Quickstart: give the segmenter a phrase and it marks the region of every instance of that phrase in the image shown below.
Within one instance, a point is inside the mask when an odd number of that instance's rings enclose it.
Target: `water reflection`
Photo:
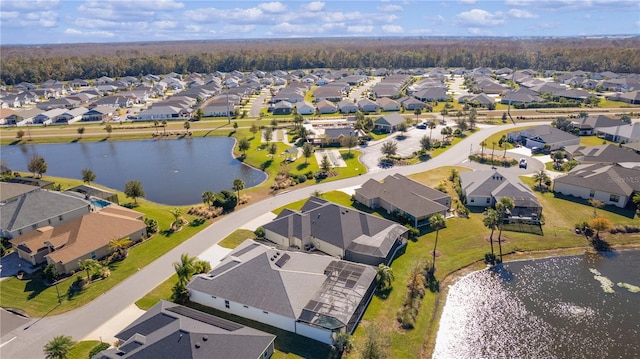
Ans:
[[[594,269],[612,281],[634,285],[640,285],[640,251],[627,251],[615,256],[590,255],[508,263],[503,268],[476,272],[462,278],[450,288],[440,324],[433,358],[629,358],[638,357],[640,350],[638,340],[640,333],[640,293],[635,293],[624,286],[615,286],[613,294],[603,291],[590,269]]]

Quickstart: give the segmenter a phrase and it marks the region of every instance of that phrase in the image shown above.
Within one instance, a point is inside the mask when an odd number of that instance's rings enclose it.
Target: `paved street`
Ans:
[[[82,339],[108,321],[173,274],[172,263],[179,260],[180,254],[198,255],[225,237],[251,220],[291,202],[308,197],[315,191],[325,192],[337,189],[357,186],[371,178],[380,180],[390,173],[398,173],[406,175],[431,169],[441,166],[459,164],[466,160],[471,144],[475,146],[489,135],[507,128],[506,126],[485,127],[463,140],[458,144],[436,158],[416,165],[383,169],[377,168],[366,174],[338,181],[323,183],[310,187],[302,188],[279,194],[238,210],[222,218],[146,267],[140,269],[137,273],[85,306],[64,314],[40,319],[34,319],[8,333],[2,333],[0,354],[0,358],[42,358],[42,348],[53,336],[62,334],[71,336],[76,340]],[[525,123],[520,126],[538,125],[543,123]],[[370,151],[374,154],[379,144],[375,144]],[[423,133],[429,130],[419,130]]]

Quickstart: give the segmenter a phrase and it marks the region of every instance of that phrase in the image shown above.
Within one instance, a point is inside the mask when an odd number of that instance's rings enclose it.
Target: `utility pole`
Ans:
[[[226,93],[227,112],[228,118],[228,124],[230,124],[231,117],[230,114],[229,97],[228,85],[225,85]]]

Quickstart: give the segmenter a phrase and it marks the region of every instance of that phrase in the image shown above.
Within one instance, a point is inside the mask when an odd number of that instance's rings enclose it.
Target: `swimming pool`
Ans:
[[[111,202],[104,200],[96,198],[92,198],[91,201],[93,205],[94,205],[96,209],[101,209],[110,205],[111,205]]]

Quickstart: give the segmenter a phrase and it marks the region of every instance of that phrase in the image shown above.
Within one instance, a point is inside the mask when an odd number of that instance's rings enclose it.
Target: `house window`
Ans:
[[[591,199],[592,198],[595,196],[595,190],[591,190],[589,195]]]
[[[491,198],[486,198],[486,203],[489,204],[491,200]]]
[[[63,216],[61,214],[59,217],[59,221],[62,221],[63,220]]]
[[[475,202],[475,198],[473,197],[471,197],[470,200],[471,203],[474,203]]]
[[[610,201],[613,202],[617,202],[615,203],[619,202],[620,198],[620,196],[615,194],[611,194],[610,197]]]
[[[229,309],[230,307],[230,302],[227,300],[225,300],[225,308]]]
[[[91,252],[91,257],[92,259],[96,259],[96,252],[94,251]]]

